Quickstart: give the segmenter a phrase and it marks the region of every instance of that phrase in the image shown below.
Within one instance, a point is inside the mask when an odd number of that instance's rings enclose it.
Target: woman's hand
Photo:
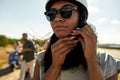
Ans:
[[[91,60],[96,58],[96,49],[97,37],[93,30],[89,25],[86,25],[82,28],[77,28],[77,29],[73,31],[74,32],[70,34],[77,36],[78,39],[82,45],[84,53],[84,55],[86,59],[87,60]]]
[[[88,70],[89,78],[89,80],[96,80],[97,77],[97,80],[105,80],[103,74],[96,58],[96,50],[97,46],[96,48],[97,38],[94,32],[90,26],[88,25],[85,26],[83,28],[74,30],[72,34],[73,35],[79,36],[78,37],[78,39],[82,45],[84,53],[85,58],[86,58]]]
[[[73,40],[75,37],[76,36],[70,36],[72,37],[61,38],[53,44],[51,45],[52,59],[52,63],[50,67],[47,71],[42,80],[57,80],[57,78],[60,72],[61,72],[62,66],[64,63],[65,57],[76,45],[78,41],[77,39],[77,41]]]
[[[55,43],[51,46],[52,54],[52,66],[56,67],[60,67],[61,68],[64,63],[65,57],[76,45],[78,41],[79,40],[72,40],[76,37],[74,36],[70,36],[72,37],[62,38],[60,39]]]

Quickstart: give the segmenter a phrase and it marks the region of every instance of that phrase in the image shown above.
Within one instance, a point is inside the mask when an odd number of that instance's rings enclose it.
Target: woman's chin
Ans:
[[[70,36],[67,34],[57,34],[55,35],[59,38],[64,38]]]

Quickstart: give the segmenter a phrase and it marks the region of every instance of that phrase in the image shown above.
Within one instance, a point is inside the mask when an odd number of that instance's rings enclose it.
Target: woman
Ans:
[[[86,22],[88,16],[87,5],[86,1],[84,0],[49,0],[46,5],[46,10],[45,14],[47,18],[48,21],[50,21],[51,26],[54,32],[50,40],[50,43],[46,51],[42,53],[38,56],[38,60],[36,62],[35,70],[33,80],[79,80],[117,80],[117,64],[115,60],[110,56],[105,54],[96,54],[96,48],[97,38],[92,28]]]

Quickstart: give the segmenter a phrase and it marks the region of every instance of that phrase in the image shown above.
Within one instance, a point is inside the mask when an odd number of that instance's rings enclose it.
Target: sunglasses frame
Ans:
[[[70,5],[64,5],[61,9],[57,10],[54,8],[50,9],[43,13],[45,14],[48,21],[52,21],[57,17],[55,16],[59,13],[61,17],[67,19],[71,17],[73,9],[74,10],[76,10],[77,12],[78,8],[78,7]],[[69,16],[68,14],[69,11]],[[65,12],[65,10],[66,10],[66,11]],[[53,11],[53,12],[52,13],[52,11]],[[66,14],[67,14],[67,15],[66,16]]]

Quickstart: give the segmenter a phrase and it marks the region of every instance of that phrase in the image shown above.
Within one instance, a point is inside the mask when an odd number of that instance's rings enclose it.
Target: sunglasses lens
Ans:
[[[50,21],[54,20],[57,12],[56,10],[50,10],[46,12],[45,13],[45,14],[47,18],[48,21]]]
[[[72,9],[69,9],[65,8],[67,9],[62,9],[60,12],[61,16],[64,18],[70,18],[72,14]]]

